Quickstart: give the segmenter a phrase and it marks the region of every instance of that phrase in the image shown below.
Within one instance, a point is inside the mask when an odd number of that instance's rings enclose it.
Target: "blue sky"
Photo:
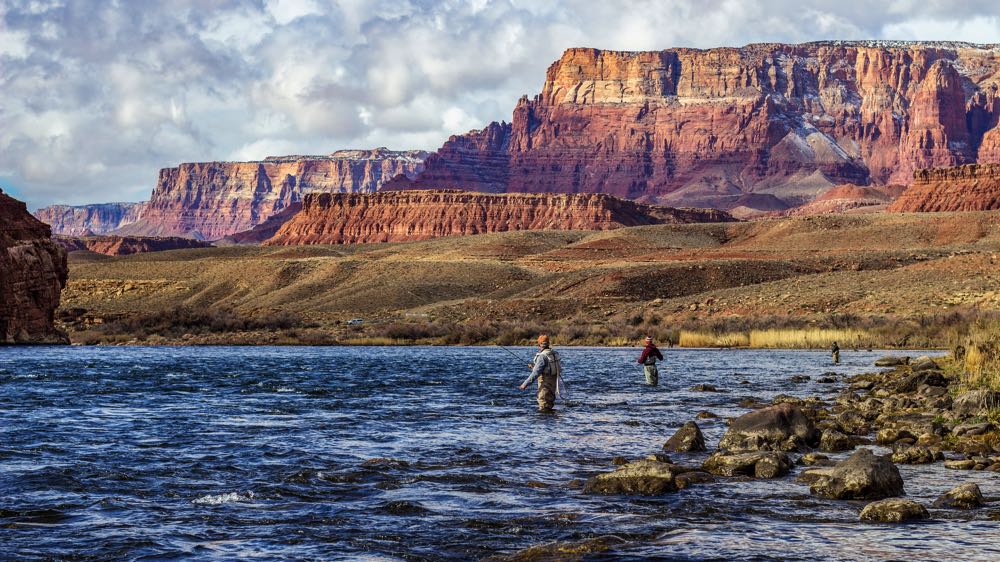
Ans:
[[[595,2],[588,0],[359,1],[297,0],[125,0],[117,1],[0,0],[0,186],[15,186],[30,206],[147,199],[160,168],[187,161],[259,159],[272,154],[324,154],[338,149],[375,147],[436,149],[448,136],[509,117],[517,97],[539,92],[546,68],[567,48],[581,46],[628,50],[745,45],[752,42],[800,42],[824,39],[958,40],[1000,44],[1000,7],[997,2],[887,1],[736,0]]]

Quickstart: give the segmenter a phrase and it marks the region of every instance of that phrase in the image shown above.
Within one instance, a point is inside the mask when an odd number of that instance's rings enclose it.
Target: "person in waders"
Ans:
[[[648,336],[645,339],[645,346],[637,362],[644,366],[644,372],[647,385],[654,386],[658,386],[658,370],[656,366],[657,360],[663,360],[663,356],[654,343],[652,337]]]
[[[831,346],[831,352],[832,362],[835,364],[839,364],[840,360],[840,349],[837,342],[833,342]]]
[[[518,387],[523,391],[530,384],[537,379],[537,396],[538,410],[543,413],[552,411],[558,391],[558,381],[561,371],[560,359],[558,354],[550,348],[549,336],[541,335],[537,340],[539,351],[529,365],[531,373],[525,381]]]

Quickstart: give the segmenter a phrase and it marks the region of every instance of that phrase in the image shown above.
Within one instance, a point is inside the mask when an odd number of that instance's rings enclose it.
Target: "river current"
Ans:
[[[968,512],[932,510],[932,521],[903,525],[861,524],[857,516],[865,503],[814,498],[793,476],[775,480],[722,480],[654,498],[589,496],[571,483],[613,468],[612,457],[640,458],[659,451],[673,431],[705,409],[721,418],[698,420],[712,449],[725,431],[725,418],[746,413],[739,400],[750,397],[767,401],[779,394],[832,398],[844,384],[819,384],[821,374],[833,371],[840,377],[867,371],[880,353],[844,351],[841,365],[833,367],[826,352],[756,350],[666,350],[659,388],[644,387],[637,349],[568,348],[560,350],[571,399],[550,415],[536,413],[533,392],[516,389],[527,373],[531,349],[469,348],[52,347],[0,349],[0,558],[98,560],[250,559],[271,560],[467,560],[514,552],[534,545],[614,534],[625,542],[591,559],[823,559],[994,560],[1000,558],[1000,504]],[[961,482],[977,481],[986,496],[1000,496],[1000,474],[946,470],[938,463],[932,466],[900,466],[908,496],[929,506],[937,496]],[[708,454],[670,454],[677,464],[698,465]],[[714,383],[723,393],[689,391],[697,383]],[[793,375],[810,375],[806,383],[791,382]]]

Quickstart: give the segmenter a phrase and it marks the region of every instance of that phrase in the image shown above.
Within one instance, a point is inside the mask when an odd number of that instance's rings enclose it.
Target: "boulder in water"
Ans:
[[[821,451],[828,452],[833,452],[846,451],[854,448],[859,442],[859,438],[847,435],[834,429],[827,429],[822,432],[819,447]]]
[[[894,367],[908,364],[910,359],[908,356],[904,356],[900,357],[896,356],[884,356],[875,361],[874,365],[878,367]]]
[[[600,494],[622,494],[659,495],[678,490],[675,480],[677,475],[686,471],[678,466],[653,460],[640,460],[626,464],[611,472],[600,474],[589,479],[584,486],[584,492]]]
[[[887,458],[874,455],[870,449],[862,448],[843,461],[824,471],[810,486],[811,493],[834,499],[879,499],[903,495],[904,491],[903,480],[896,466]]]
[[[789,473],[792,467],[792,462],[788,455],[782,452],[750,452],[730,454],[719,452],[709,457],[703,464],[703,468],[710,473],[723,476],[749,476],[757,478],[776,478]]]
[[[966,483],[956,487],[942,495],[934,502],[933,506],[937,508],[972,509],[979,507],[984,503],[984,498],[978,485],[974,483]]]
[[[706,451],[704,437],[698,425],[694,421],[689,421],[682,426],[675,434],[668,439],[663,448],[669,451],[681,452]]]
[[[891,498],[869,503],[862,511],[859,518],[863,521],[878,522],[891,522],[895,523],[913,520],[929,519],[930,515],[926,508],[920,504],[911,500],[896,498]]]
[[[793,451],[815,446],[818,442],[820,435],[812,422],[799,407],[786,403],[760,409],[743,415],[733,421],[719,444],[720,449],[728,452],[768,450],[777,451]]]
[[[932,463],[937,460],[943,460],[944,457],[942,452],[925,446],[915,445],[903,445],[894,447],[891,459],[893,463],[906,464],[927,464]]]

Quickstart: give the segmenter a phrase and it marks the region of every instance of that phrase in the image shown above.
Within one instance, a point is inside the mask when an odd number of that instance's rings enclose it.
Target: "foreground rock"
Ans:
[[[891,498],[870,503],[862,511],[859,518],[863,521],[880,522],[891,522],[895,523],[913,520],[920,520],[929,519],[930,515],[926,508],[920,504],[911,500],[896,498]]]
[[[908,364],[910,359],[909,357],[885,356],[875,361],[874,365],[878,367],[894,367]]]
[[[0,344],[49,343],[67,343],[67,337],[54,326],[54,312],[59,305],[61,292],[66,283],[68,271],[65,250],[50,239],[50,228],[28,213],[25,205],[0,191]]]
[[[756,478],[776,478],[788,474],[793,466],[791,459],[784,452],[750,452],[730,454],[720,452],[714,454],[704,462],[703,469],[713,474],[724,476],[750,476]]]
[[[798,407],[787,402],[748,413],[734,420],[720,442],[719,449],[731,452],[765,450],[776,451],[794,451],[816,446],[820,436],[812,421]]]
[[[904,491],[903,480],[896,466],[886,458],[874,455],[870,449],[861,448],[847,459],[838,463],[832,467],[809,471],[815,478],[810,487],[811,493],[834,499],[879,499],[903,495]]]
[[[982,506],[984,502],[984,498],[978,485],[974,483],[967,483],[958,486],[947,492],[941,496],[934,502],[933,506],[937,508],[972,509]]]
[[[669,451],[679,452],[706,451],[704,437],[698,425],[694,422],[687,422],[664,444],[663,448]]]
[[[612,472],[600,474],[589,479],[584,486],[584,492],[600,494],[622,494],[657,495],[677,491],[678,487],[675,480],[678,475],[689,470],[675,465],[653,460],[639,460],[624,465]]]

